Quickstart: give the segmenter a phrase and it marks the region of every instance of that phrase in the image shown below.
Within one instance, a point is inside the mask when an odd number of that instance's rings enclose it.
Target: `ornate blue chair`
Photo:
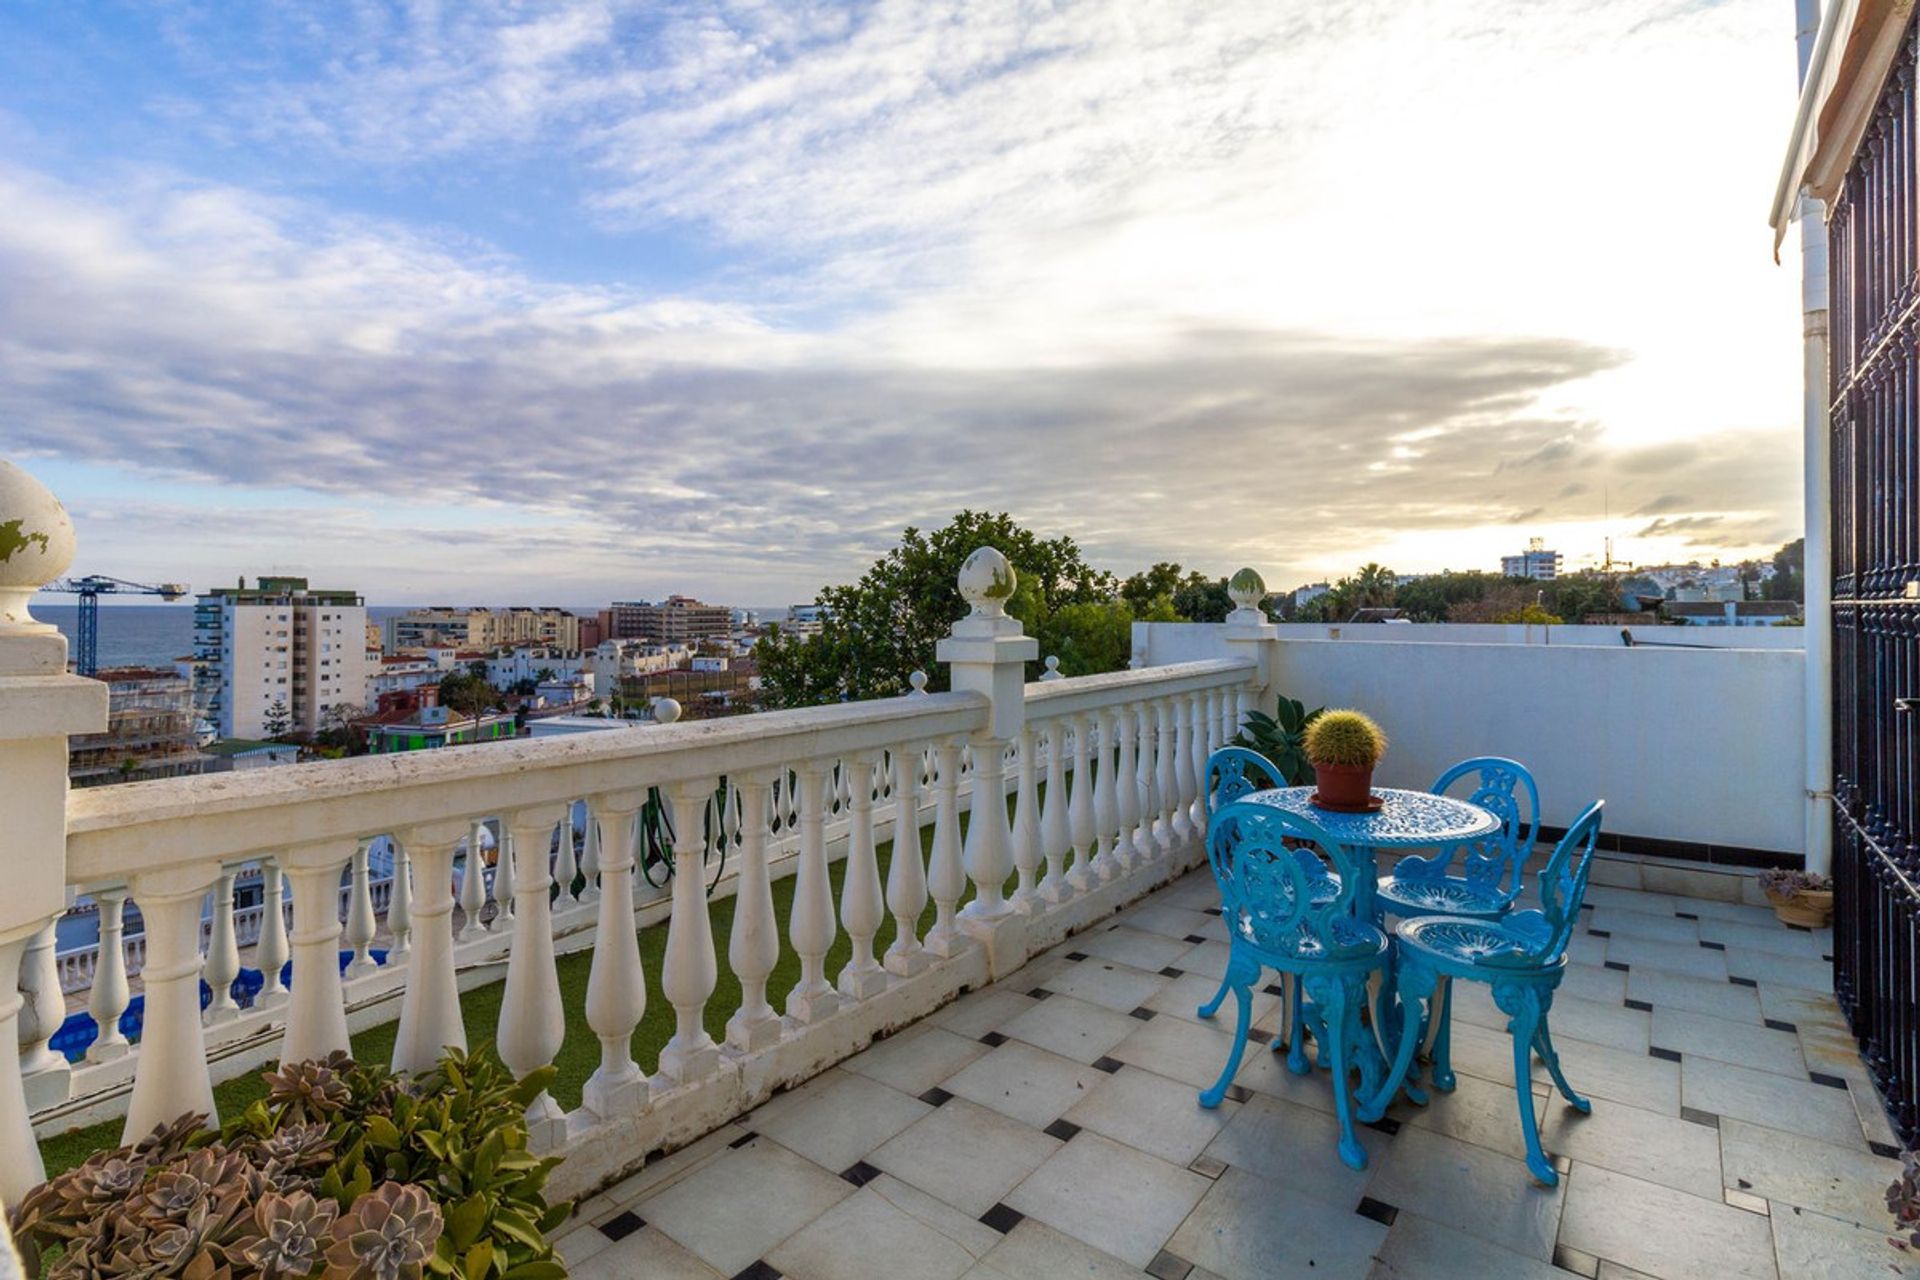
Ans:
[[[1572,1090],[1563,1073],[1549,1032],[1549,1010],[1567,965],[1566,950],[1580,913],[1604,804],[1597,800],[1584,811],[1561,839],[1537,881],[1542,908],[1513,911],[1500,920],[1431,915],[1405,921],[1397,927],[1397,984],[1402,1018],[1396,1057],[1387,1079],[1398,1082],[1408,1069],[1435,985],[1442,977],[1489,983],[1496,1006],[1509,1016],[1519,1114],[1528,1153],[1527,1166],[1542,1183],[1554,1186],[1559,1178],[1540,1147],[1531,1089],[1531,1059],[1536,1052],[1547,1067],[1557,1088],[1569,1103],[1584,1114],[1592,1104]],[[1452,1075],[1445,1060],[1447,1039],[1435,1039],[1435,1078]],[[1442,1007],[1442,1029],[1451,1011]],[[1370,1107],[1383,1099],[1369,1098]]]
[[[1338,1154],[1351,1168],[1364,1169],[1367,1155],[1352,1130],[1357,1110],[1363,1119],[1377,1118],[1377,1111],[1362,1110],[1355,1098],[1350,1073],[1360,1070],[1362,1092],[1371,1098],[1380,1090],[1383,1060],[1362,1051],[1367,1032],[1362,1023],[1369,977],[1386,968],[1391,953],[1386,936],[1372,924],[1353,916],[1358,867],[1351,853],[1311,820],[1274,808],[1242,801],[1217,808],[1208,827],[1208,855],[1221,894],[1231,953],[1224,987],[1234,995],[1239,1016],[1229,1058],[1218,1081],[1198,1096],[1202,1107],[1217,1108],[1241,1065],[1250,1027],[1252,992],[1267,967],[1296,978],[1296,1010],[1312,1031],[1331,1070],[1342,1137]],[[1296,1036],[1289,1067],[1303,1073],[1309,1069]],[[1331,878],[1318,860],[1324,857],[1334,870]]]
[[[1538,788],[1530,772],[1517,761],[1500,757],[1478,757],[1465,760],[1446,770],[1430,789],[1433,794],[1444,795],[1464,780],[1471,782],[1470,802],[1494,813],[1502,822],[1494,834],[1429,855],[1408,855],[1377,882],[1376,905],[1383,918],[1413,919],[1435,914],[1497,920],[1506,915],[1523,890],[1525,862],[1538,841],[1540,806]],[[1434,1046],[1433,1084],[1443,1090],[1452,1090],[1456,1081],[1444,1065],[1451,1045],[1441,1042]],[[1440,1037],[1450,1035],[1451,984],[1441,993]],[[1392,985],[1383,983],[1379,999],[1382,1024],[1392,1006]],[[1460,853],[1460,874],[1450,873],[1456,853]]]

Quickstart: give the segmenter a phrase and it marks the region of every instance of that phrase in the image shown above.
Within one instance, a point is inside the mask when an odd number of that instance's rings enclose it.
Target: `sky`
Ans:
[[[10,2],[0,12],[0,450],[50,484],[75,516],[79,571],[206,585],[277,571],[364,592],[372,603],[592,601],[688,591],[726,602],[800,601],[966,506],[1005,512],[1122,573],[1167,559],[1221,575],[1251,564],[1279,589],[1380,561],[1400,572],[1488,568],[1538,535],[1580,567],[1603,552],[1634,563],[1763,556],[1800,533],[1798,262],[1774,263],[1766,212],[1795,105],[1793,10],[1784,0],[1048,0],[891,3]]]

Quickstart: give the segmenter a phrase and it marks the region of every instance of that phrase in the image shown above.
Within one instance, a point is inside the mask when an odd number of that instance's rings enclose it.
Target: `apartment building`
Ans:
[[[342,702],[360,706],[366,703],[368,675],[365,645],[366,611],[362,597],[351,591],[312,590],[304,577],[260,577],[254,587],[217,588],[197,596],[195,612],[196,701],[224,738],[268,738],[284,724],[285,732],[312,733],[323,727],[328,709]]]
[[[613,640],[638,639],[661,645],[693,643],[705,640],[726,640],[732,632],[732,611],[728,606],[707,604],[685,595],[673,595],[660,602],[614,602],[610,609]]]
[[[530,645],[574,651],[580,647],[580,618],[568,610],[552,606],[501,608],[430,606],[391,616],[381,623],[383,649],[390,654],[408,650],[448,647],[481,650]]]

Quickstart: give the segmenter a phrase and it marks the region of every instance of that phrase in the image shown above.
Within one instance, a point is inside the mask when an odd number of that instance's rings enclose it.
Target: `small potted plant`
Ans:
[[[1761,879],[1763,890],[1773,906],[1777,918],[1787,924],[1804,928],[1823,928],[1829,923],[1833,909],[1833,886],[1830,877],[1800,870],[1775,869],[1764,872]]]
[[[1384,734],[1371,718],[1356,710],[1325,710],[1306,729],[1303,751],[1315,770],[1316,802],[1331,810],[1359,811],[1374,807],[1371,776],[1388,743]]]

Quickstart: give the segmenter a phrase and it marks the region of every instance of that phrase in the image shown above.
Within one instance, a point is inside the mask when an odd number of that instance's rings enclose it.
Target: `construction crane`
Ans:
[[[90,678],[97,675],[98,597],[103,594],[157,595],[170,602],[189,595],[189,588],[185,583],[143,584],[101,575],[91,575],[83,577],[59,579],[43,587],[46,592],[76,595],[78,600],[76,672]]]

